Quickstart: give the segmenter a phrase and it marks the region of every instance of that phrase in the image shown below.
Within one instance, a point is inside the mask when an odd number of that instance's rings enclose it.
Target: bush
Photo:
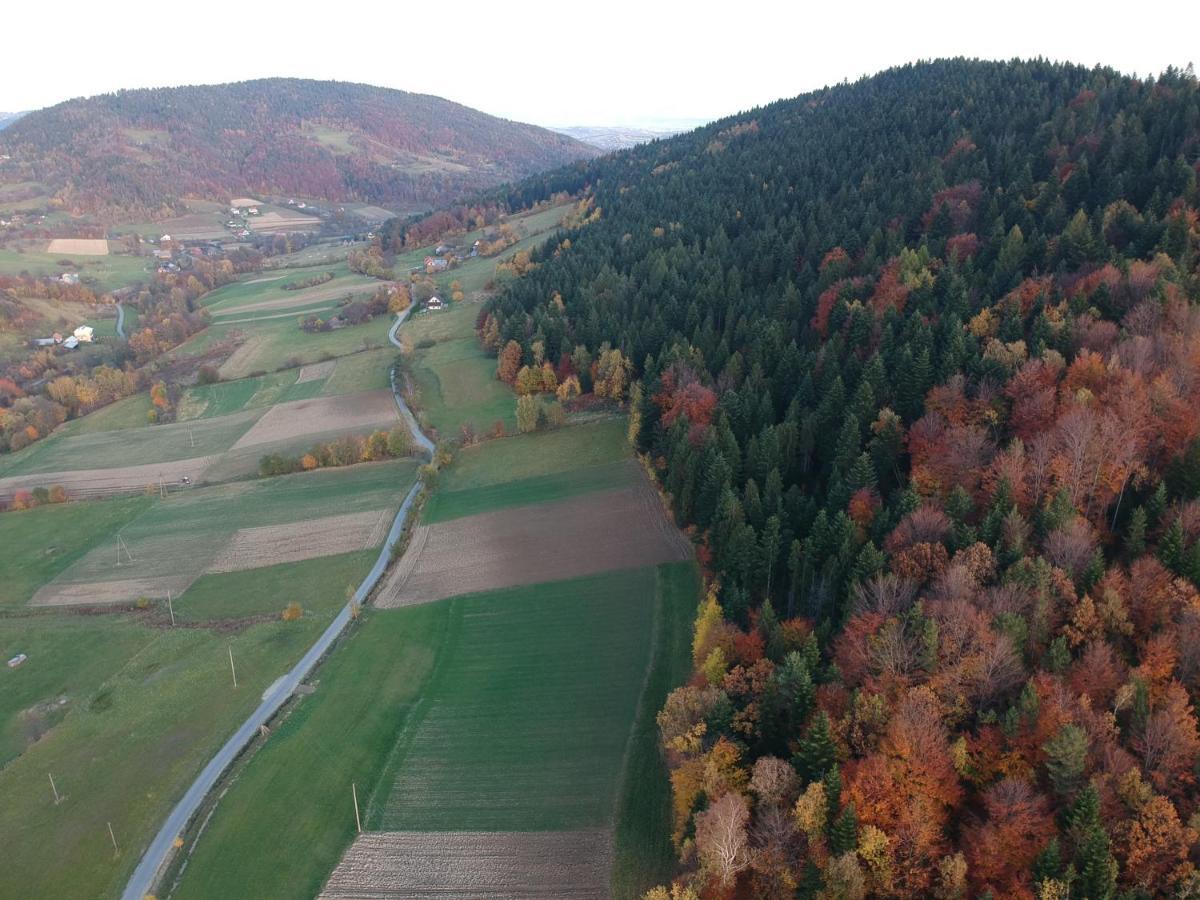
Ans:
[[[197,379],[198,383],[202,385],[214,384],[221,380],[218,369],[214,366],[208,365],[204,365],[199,368]]]
[[[295,621],[301,618],[303,614],[302,608],[298,602],[292,600],[285,608],[281,614],[282,621]]]

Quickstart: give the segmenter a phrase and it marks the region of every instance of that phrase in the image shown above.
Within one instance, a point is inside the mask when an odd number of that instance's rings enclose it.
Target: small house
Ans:
[[[64,273],[59,277],[60,282],[70,285],[78,284],[80,279],[78,273]]]
[[[159,240],[159,243],[168,243],[172,241],[172,237],[169,235],[162,235]]]
[[[73,336],[77,341],[89,343],[93,342],[94,331],[93,327],[86,325],[82,325],[74,329]]]
[[[27,661],[28,657],[25,653],[19,653],[7,661],[7,665],[10,669],[14,669],[20,666]]]
[[[426,309],[432,311],[438,311],[444,309],[444,303],[439,297],[433,296],[425,304]]]
[[[62,343],[63,347],[68,350],[75,350],[79,345],[79,340],[72,335],[72,336],[66,338]]]

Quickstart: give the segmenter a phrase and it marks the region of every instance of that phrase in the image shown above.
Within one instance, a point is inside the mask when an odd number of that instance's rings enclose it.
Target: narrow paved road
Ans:
[[[126,337],[124,329],[124,309],[122,304],[119,300],[116,304],[118,316],[117,315],[116,332],[117,336],[123,339]]]
[[[182,835],[187,825],[222,775],[258,732],[278,711],[313,669],[349,623],[353,604],[362,604],[387,568],[392,549],[398,540],[412,504],[420,490],[419,480],[409,490],[394,520],[378,559],[351,599],[300,661],[268,690],[259,706],[212,758],[173,809],[142,857],[122,896],[123,900],[141,900],[152,891],[160,874],[171,856],[176,838]],[[395,371],[391,375],[394,397],[401,415],[412,432],[415,441],[427,457],[433,458],[434,445],[418,428],[415,418],[395,387]],[[389,330],[389,340],[398,347],[396,332],[411,310],[404,310]]]

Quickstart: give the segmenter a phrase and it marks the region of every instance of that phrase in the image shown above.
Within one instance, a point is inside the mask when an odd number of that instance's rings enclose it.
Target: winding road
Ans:
[[[183,834],[187,825],[228,768],[264,725],[272,718],[317,665],[351,620],[353,607],[362,604],[383,575],[421,485],[419,480],[409,490],[396,515],[378,559],[350,600],[299,662],[286,674],[269,687],[260,705],[241,725],[208,763],[172,810],[145,852],[122,894],[123,900],[142,900],[152,891],[159,876],[172,855],[175,840]],[[391,374],[393,394],[400,413],[412,433],[415,442],[429,459],[433,457],[434,445],[419,429],[415,418],[396,388],[394,368]],[[389,331],[389,340],[398,347],[396,334],[412,307],[399,314]],[[118,331],[120,335],[123,315],[119,305]]]

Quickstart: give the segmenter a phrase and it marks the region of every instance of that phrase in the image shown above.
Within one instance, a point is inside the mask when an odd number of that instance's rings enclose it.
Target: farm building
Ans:
[[[7,661],[7,666],[10,668],[17,668],[29,659],[26,654],[22,653],[19,653]]]
[[[76,273],[63,273],[59,280],[63,283],[73,285],[79,283],[79,275]]]
[[[63,347],[68,350],[75,350],[79,345],[79,339],[78,339],[72,335],[72,336],[66,338],[62,343]]]
[[[85,342],[90,343],[93,341],[94,331],[93,327],[86,325],[81,325],[74,330],[73,335],[79,342]]]
[[[444,303],[439,297],[433,296],[425,304],[426,309],[433,311],[436,311],[444,309]]]

